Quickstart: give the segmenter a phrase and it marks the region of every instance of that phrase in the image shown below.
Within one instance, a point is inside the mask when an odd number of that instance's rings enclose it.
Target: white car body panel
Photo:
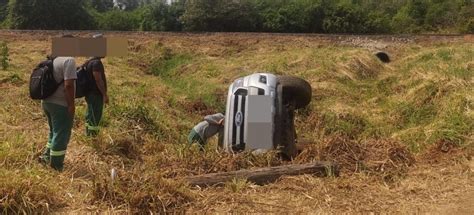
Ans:
[[[237,149],[241,150],[252,149],[250,150],[261,149],[268,149],[274,146],[273,145],[272,141],[268,142],[268,141],[273,139],[273,121],[276,109],[275,108],[275,100],[277,95],[276,88],[278,82],[275,75],[267,73],[256,73],[236,80],[229,86],[226,105],[225,123],[224,132],[223,149],[228,152],[232,152]],[[265,123],[255,122],[251,119],[249,120],[248,115],[249,111],[267,111],[271,112],[271,118],[269,122],[265,121]],[[250,96],[267,96],[271,98],[269,104],[263,103],[257,108],[252,108],[252,110],[248,110],[248,106],[252,107],[255,105],[246,103]],[[249,133],[252,135],[250,139],[256,142],[255,134],[262,135],[265,143],[257,143],[255,142],[250,145],[247,145],[249,138]],[[254,131],[250,131],[247,129],[249,126],[255,128],[263,125],[262,133]],[[259,113],[251,112],[254,116]],[[257,127],[255,123],[260,123]]]

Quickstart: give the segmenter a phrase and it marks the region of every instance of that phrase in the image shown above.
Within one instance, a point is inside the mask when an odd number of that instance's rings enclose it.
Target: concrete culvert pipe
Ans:
[[[380,51],[375,54],[375,55],[378,59],[384,63],[388,63],[390,62],[390,58],[388,54],[384,52]]]

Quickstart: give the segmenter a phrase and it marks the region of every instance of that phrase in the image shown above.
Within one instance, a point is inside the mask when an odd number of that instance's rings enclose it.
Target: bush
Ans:
[[[140,22],[139,15],[141,11],[138,10],[129,12],[123,11],[115,9],[102,14],[101,14],[96,17],[98,21],[98,25],[100,29],[105,30],[129,31],[135,30],[139,30]]]
[[[395,33],[411,33],[418,32],[421,30],[419,26],[416,25],[416,20],[409,15],[408,7],[405,7],[398,11],[398,13],[392,18],[391,22],[391,26]]]
[[[436,0],[416,0],[387,2],[371,0],[364,1],[334,0],[186,0],[173,0],[170,5],[160,0],[117,0],[115,9],[113,0],[65,0],[61,1],[45,0],[41,1],[33,0],[0,0],[0,26],[21,29],[78,29],[93,29],[97,27],[106,30],[183,31],[235,32],[294,32],[333,33],[413,33],[433,31],[451,32],[455,30],[462,32],[472,32],[473,26],[471,19],[474,15],[474,8],[472,2],[467,0],[448,1]]]
[[[258,21],[258,16],[255,10],[255,8],[251,1],[239,1],[239,2],[223,0],[196,0],[192,1],[186,1],[185,7],[185,11],[181,18],[184,25],[184,29],[190,31],[252,31],[257,29]]]
[[[308,31],[309,22],[314,20],[310,20],[310,11],[307,10],[307,5],[301,3],[301,1],[294,1],[288,4],[280,4],[276,5],[274,4],[270,6],[262,12],[263,26],[263,31],[278,32],[303,32]]]
[[[474,18],[471,18],[465,25],[463,29],[461,30],[465,33],[468,33],[473,34],[474,32]]]
[[[0,23],[4,21],[7,16],[8,12],[8,0],[0,0]]]
[[[9,27],[16,29],[43,29],[62,30],[85,29],[95,29],[94,21],[91,16],[85,8],[85,0],[61,0],[63,1],[47,0],[38,1],[32,0],[12,0],[9,2],[8,11],[9,11],[8,18]]]
[[[104,12],[112,9],[114,5],[113,0],[91,0],[91,6],[96,10],[99,12]]]
[[[368,30],[366,25],[366,21],[367,17],[361,9],[355,5],[351,4],[340,4],[329,10],[327,16],[325,16],[323,24],[324,31],[327,33],[366,33]]]
[[[182,28],[182,23],[176,18],[181,16],[184,11],[183,4],[175,3],[171,5],[168,5],[160,2],[160,3],[153,4],[146,7],[141,18],[140,29],[144,31],[180,31]]]
[[[390,16],[386,14],[383,12],[376,11],[374,12],[370,12],[368,13],[368,17],[365,24],[366,24],[367,28],[367,33],[388,33],[392,32],[392,29],[390,23]]]

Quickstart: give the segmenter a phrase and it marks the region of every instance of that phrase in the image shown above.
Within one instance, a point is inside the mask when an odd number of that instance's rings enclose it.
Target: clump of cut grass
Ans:
[[[0,84],[8,83],[11,84],[16,85],[20,85],[26,82],[17,74],[13,74],[11,75],[10,75],[0,80]]]
[[[379,175],[386,179],[393,179],[393,177],[401,175],[407,172],[407,168],[413,164],[414,164],[415,160],[413,156],[406,146],[392,139],[369,139],[361,141],[357,141],[347,137],[341,136],[332,136],[324,141],[319,151],[320,159],[325,160],[333,161],[340,165],[341,172],[349,174],[360,172]]]
[[[397,92],[397,82],[400,80],[396,77],[392,76],[389,77],[385,78],[377,82],[376,85],[377,93],[380,95],[390,95]]]
[[[338,77],[347,77],[353,81],[358,80],[368,80],[377,78],[380,73],[384,70],[384,65],[375,57],[371,54],[367,52],[354,51],[350,51],[352,55],[344,56],[342,60],[336,60],[339,62],[336,68],[338,73]]]
[[[93,148],[94,148],[95,152],[103,156],[119,156],[123,159],[126,160],[130,159],[136,161],[142,161],[142,148],[144,144],[144,139],[141,135],[137,135],[133,136],[125,134],[118,134],[106,138],[103,133],[98,136],[93,138],[85,137],[83,141]]]
[[[474,151],[471,145],[459,145],[453,142],[441,140],[437,142],[428,146],[419,156],[421,161],[430,164],[438,164],[443,162],[453,164],[461,162],[464,160],[470,160]]]
[[[363,61],[359,59],[355,59],[350,65],[350,66],[357,76],[358,79],[363,79],[376,78],[377,76],[380,72],[381,66],[378,64],[374,62],[363,62]]]
[[[234,178],[235,179],[231,179],[233,180],[226,183],[225,182],[225,187],[226,189],[231,191],[231,192],[235,193],[239,192],[249,186],[250,184],[246,179],[242,179]]]
[[[12,135],[5,138],[0,145],[0,163],[2,168],[9,169],[14,169],[18,167],[23,167],[30,164],[32,159],[36,159],[32,156],[39,150],[33,145],[29,145],[25,138],[28,138],[24,135],[16,134],[17,135]],[[47,144],[45,142],[44,145],[38,147],[43,147]],[[21,148],[23,150],[17,150]]]
[[[145,104],[129,104],[127,105],[115,106],[110,112],[112,116],[111,117],[115,118],[124,123],[121,124],[125,125],[127,130],[135,130],[141,133],[145,133],[153,135],[158,137],[164,135],[165,129],[163,129],[161,124],[157,120],[160,111]]]
[[[145,170],[141,168],[136,168],[128,172],[120,171],[117,172],[117,177],[113,180],[108,175],[100,175],[93,184],[94,188],[93,196],[91,200],[93,204],[108,204],[116,207],[126,205],[130,213],[147,213],[151,212],[164,213],[171,213],[182,212],[187,204],[193,201],[197,197],[182,182],[164,179],[159,172],[150,170]]]
[[[0,210],[3,213],[23,213],[27,214],[38,213],[49,213],[55,210],[66,206],[65,201],[62,197],[62,187],[57,183],[57,179],[52,172],[48,172],[45,170],[37,171],[33,169],[20,171],[16,170],[6,170],[0,167],[0,196],[3,196],[0,200]]]
[[[176,176],[176,174],[183,176],[197,175],[202,174],[231,171],[255,167],[266,167],[278,165],[284,163],[278,157],[276,151],[255,155],[250,152],[245,152],[234,154],[224,153],[214,149],[218,146],[214,144],[208,144],[202,152],[197,146],[183,144],[172,148],[176,156],[174,157],[164,158],[167,160],[160,165],[161,168],[166,169],[171,167],[176,171],[168,171],[166,175],[171,176],[171,175]]]

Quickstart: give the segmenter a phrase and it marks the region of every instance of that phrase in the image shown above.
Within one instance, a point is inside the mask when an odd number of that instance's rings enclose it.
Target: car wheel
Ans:
[[[283,103],[293,105],[295,109],[299,109],[306,106],[310,103],[312,95],[312,90],[310,84],[306,81],[300,78],[292,76],[279,76],[278,79],[279,84],[282,86],[282,91]]]

